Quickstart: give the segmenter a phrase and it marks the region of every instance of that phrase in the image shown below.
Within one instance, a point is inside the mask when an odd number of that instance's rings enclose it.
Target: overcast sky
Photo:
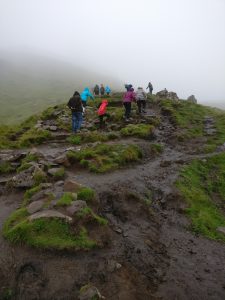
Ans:
[[[0,0],[0,50],[23,51],[49,56],[81,66],[116,76],[123,83],[127,82],[146,87],[148,81],[152,81],[155,91],[165,88],[177,92],[178,96],[185,98],[193,93],[202,102],[206,101],[225,102],[225,0]]]

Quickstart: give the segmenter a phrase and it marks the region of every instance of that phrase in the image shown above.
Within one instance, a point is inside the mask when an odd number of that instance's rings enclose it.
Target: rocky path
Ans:
[[[103,175],[97,175],[72,167],[66,171],[66,176],[95,189],[99,196],[99,213],[109,220],[110,231],[105,238],[107,247],[84,253],[61,253],[35,250],[19,246],[13,247],[0,237],[0,272],[0,281],[4,284],[11,282],[14,295],[12,299],[32,300],[37,299],[45,300],[78,299],[78,289],[89,282],[93,283],[107,299],[119,300],[152,299],[181,300],[224,299],[225,291],[225,273],[223,268],[225,261],[225,245],[195,236],[188,230],[189,222],[184,215],[184,204],[178,196],[174,184],[182,167],[195,158],[203,159],[216,153],[207,155],[188,154],[185,148],[172,145],[169,140],[175,129],[170,123],[168,119],[164,118],[160,128],[156,132],[156,139],[142,144],[159,143],[164,146],[164,150],[158,157],[148,157],[141,163]],[[11,211],[18,207],[22,199],[22,192],[0,196],[0,228]],[[46,160],[53,162],[57,156],[63,155],[70,146],[62,142],[38,147]],[[140,143],[139,139],[125,139],[126,143]],[[151,110],[148,114],[159,113]],[[144,202],[149,200],[149,208]]]

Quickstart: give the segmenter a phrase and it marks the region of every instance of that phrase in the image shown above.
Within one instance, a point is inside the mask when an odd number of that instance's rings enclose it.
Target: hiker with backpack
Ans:
[[[151,82],[149,82],[147,88],[145,89],[149,89],[149,92],[152,96],[153,86]]]
[[[81,94],[81,98],[83,107],[83,117],[85,112],[85,107],[87,106],[87,102],[88,98],[92,98],[90,99],[94,100],[94,98],[92,94],[90,93],[89,88],[86,87]]]
[[[133,84],[125,84],[125,87],[128,92],[133,86],[131,85]]]
[[[82,101],[79,92],[75,91],[74,95],[70,99],[67,105],[71,111],[72,113],[72,129],[73,133],[75,133],[79,132],[82,124],[83,116],[82,118],[83,110]]]
[[[138,110],[139,114],[144,113],[146,113],[145,109],[146,107],[146,102],[147,96],[142,87],[138,87],[137,91],[136,92],[136,100],[138,108]]]
[[[106,86],[105,91],[107,95],[108,97],[110,93],[111,91],[111,90],[109,86]]]
[[[99,86],[97,83],[94,88],[94,94],[95,96],[99,96],[99,90],[100,92]]]
[[[100,93],[101,97],[103,97],[105,93],[105,89],[102,83],[100,89]]]
[[[98,110],[99,122],[100,122],[99,125],[100,123],[100,128],[103,128],[105,123],[105,121],[107,121],[110,117],[111,116],[107,113],[106,113],[108,102],[107,100],[102,100],[102,102],[99,107]]]
[[[135,89],[131,88],[123,95],[123,103],[125,110],[125,120],[128,121],[129,121],[131,112],[131,103],[135,101],[136,100],[134,90]]]

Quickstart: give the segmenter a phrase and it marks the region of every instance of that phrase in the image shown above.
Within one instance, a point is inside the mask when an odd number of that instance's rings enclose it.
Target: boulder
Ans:
[[[41,200],[33,202],[28,205],[27,210],[29,214],[33,214],[37,212],[42,209],[44,202],[43,200]]]
[[[215,230],[218,230],[216,231],[225,235],[225,227],[219,227]]]
[[[97,288],[94,286],[90,284],[89,284],[85,286],[84,286],[80,289],[79,300],[88,300],[97,299],[95,300],[101,299],[105,299],[105,297],[101,295]]]
[[[187,100],[189,102],[197,104],[197,100],[194,95],[192,95],[188,97]]]
[[[70,165],[70,164],[67,158],[66,154],[63,154],[59,156],[55,159],[54,158],[54,163],[61,164],[65,166],[65,167],[69,167]]]
[[[57,131],[58,129],[58,127],[54,125],[53,125],[49,127],[49,130],[52,131]]]
[[[176,93],[171,91],[169,93],[166,88],[165,89],[160,91],[156,93],[156,96],[161,99],[168,99],[178,101],[179,99],[179,98]]]
[[[48,170],[48,174],[52,176],[53,176],[60,170],[62,169],[60,168],[52,168]]]
[[[29,188],[33,186],[34,185],[33,172],[35,171],[35,167],[33,166],[28,169],[23,171],[16,175],[12,178],[12,186],[18,188]]]
[[[77,200],[73,202],[72,203],[71,205],[67,207],[67,211],[69,215],[73,216],[73,215],[81,210],[86,207],[87,207],[87,205],[86,201],[81,200]]]
[[[59,218],[64,220],[70,223],[71,221],[72,223],[72,218],[59,212],[55,210],[43,210],[45,211],[38,212],[33,214],[29,217],[28,218],[29,221],[31,221],[42,218]]]
[[[69,179],[67,179],[64,183],[64,190],[67,192],[75,192],[75,193],[79,191],[83,186],[79,183],[73,180]]]

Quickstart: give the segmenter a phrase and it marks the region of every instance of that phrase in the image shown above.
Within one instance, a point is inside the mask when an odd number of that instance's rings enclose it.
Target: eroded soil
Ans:
[[[141,163],[103,175],[92,174],[74,167],[67,170],[67,177],[94,188],[98,194],[100,204],[98,212],[108,220],[110,229],[105,237],[105,248],[77,253],[42,251],[26,247],[12,246],[0,236],[0,279],[2,295],[10,295],[6,299],[29,300],[39,299],[43,300],[78,299],[79,288],[90,282],[95,285],[106,299],[120,300],[175,299],[225,299],[225,245],[193,235],[189,230],[189,222],[184,213],[185,204],[176,191],[174,184],[182,167],[194,158],[204,158],[205,155],[194,154],[195,145],[177,145],[173,143],[173,136],[175,129],[165,117],[161,126],[156,132],[156,140],[143,142],[137,139],[124,140],[124,142],[138,143],[144,147],[149,143],[160,143],[164,145],[164,151],[157,157],[146,157]],[[18,207],[24,197],[22,192],[5,193],[3,188],[3,192],[0,198],[0,228],[10,213]],[[69,145],[61,143],[41,146],[39,150],[50,160],[63,153]]]

